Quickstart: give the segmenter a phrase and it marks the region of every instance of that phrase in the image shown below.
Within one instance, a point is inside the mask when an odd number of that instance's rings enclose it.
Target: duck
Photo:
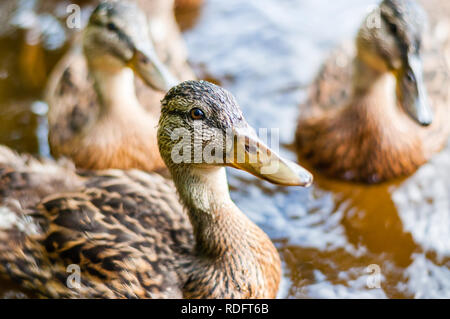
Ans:
[[[230,197],[225,168],[230,167],[246,171],[262,179],[278,185],[308,187],[314,178],[306,169],[280,156],[260,140],[255,131],[246,121],[234,97],[225,89],[205,81],[186,81],[172,88],[163,99],[157,134],[160,153],[173,178],[173,183],[156,173],[137,170],[76,170],[70,161],[60,163],[52,159],[36,159],[26,155],[19,155],[4,147],[0,151],[0,274],[7,279],[12,279],[39,296],[55,298],[275,298],[281,275],[280,257],[270,238],[234,204]]]
[[[161,8],[154,3],[147,5],[149,19],[136,3],[125,1],[104,1],[99,4],[93,12],[85,29],[74,41],[73,47],[55,68],[50,76],[45,95],[49,106],[48,117],[49,133],[48,137],[51,153],[55,158],[66,157],[72,160],[77,167],[87,169],[129,169],[133,168],[149,171],[156,171],[164,169],[164,164],[159,154],[156,137],[156,130],[160,109],[160,101],[168,90],[182,80],[196,78],[187,65],[183,50],[178,50],[181,44],[172,44],[164,45],[161,40],[155,41],[151,38],[152,23],[159,24],[158,34],[163,28],[161,18],[173,13],[169,3]],[[166,42],[178,42],[175,32],[167,34]],[[157,45],[163,51],[158,55],[156,49]],[[163,56],[167,62],[162,62],[159,56]]]
[[[335,51],[322,67],[317,77],[308,89],[308,96],[301,106],[295,139],[295,145],[299,156],[326,176],[346,181],[373,184],[408,176],[414,172],[445,146],[449,135],[449,76],[447,58],[443,52],[447,42],[438,40],[431,28],[425,10],[416,0],[384,0],[364,20],[353,43],[345,43]]]

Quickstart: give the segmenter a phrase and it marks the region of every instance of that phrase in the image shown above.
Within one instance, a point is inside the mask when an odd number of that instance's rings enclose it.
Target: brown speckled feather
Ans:
[[[76,174],[73,169],[61,167],[50,161],[44,163],[28,158],[20,157],[5,149],[0,149],[0,272],[45,297],[96,298],[169,298],[182,297],[183,276],[177,267],[190,250],[193,242],[191,227],[183,211],[171,182],[157,175],[151,175],[136,171],[123,172],[114,170],[95,173],[89,172]],[[68,289],[66,283],[68,276],[67,267],[72,264],[79,265],[81,272],[81,289]],[[34,193],[37,181],[42,178],[43,185],[50,181],[49,189]],[[54,169],[55,175],[48,174],[48,169]],[[45,196],[57,190],[57,195]],[[5,153],[11,161],[5,162]],[[12,217],[11,227],[6,227]]]
[[[442,21],[441,2],[435,8],[427,1],[423,1],[430,14],[431,30],[423,55],[425,83],[434,113],[434,121],[430,127],[420,127],[399,109],[389,114],[379,110],[384,101],[352,100],[353,107],[347,107],[352,95],[353,60],[355,56],[355,48],[352,42],[346,43],[333,52],[322,67],[316,79],[309,89],[308,98],[300,108],[300,117],[296,135],[296,141],[300,156],[307,158],[314,165],[328,175],[353,181],[378,182],[412,173],[445,145],[450,129],[450,87],[449,83],[450,42],[448,34],[443,34],[442,25],[449,22],[448,17]],[[357,105],[367,105],[374,102],[373,107],[362,108]],[[366,109],[375,110],[367,113]]]

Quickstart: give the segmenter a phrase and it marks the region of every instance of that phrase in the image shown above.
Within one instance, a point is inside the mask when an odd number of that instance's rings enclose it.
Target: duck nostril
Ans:
[[[258,151],[258,146],[259,146],[258,144],[254,145],[247,143],[245,143],[245,150],[247,153],[256,154]]]
[[[406,77],[408,81],[412,83],[413,82],[415,82],[415,77],[412,71],[409,70],[406,74]]]
[[[431,125],[432,124],[432,120],[427,120],[425,121],[421,121],[421,126],[426,127]]]
[[[146,56],[142,55],[140,57],[140,62],[146,64],[150,61],[149,60]]]
[[[107,25],[107,29],[111,31],[116,31],[118,30],[117,26],[113,23],[108,23]]]

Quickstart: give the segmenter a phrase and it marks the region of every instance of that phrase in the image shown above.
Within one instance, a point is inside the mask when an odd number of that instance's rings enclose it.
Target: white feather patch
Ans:
[[[39,233],[39,226],[33,221],[32,217],[25,215],[19,214],[11,209],[10,207],[6,206],[0,206],[0,230],[16,229],[28,235],[35,235]],[[17,206],[20,210],[22,209],[18,201],[11,201],[11,205]]]

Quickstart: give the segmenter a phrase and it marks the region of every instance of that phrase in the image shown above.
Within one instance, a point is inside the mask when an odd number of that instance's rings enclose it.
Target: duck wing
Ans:
[[[52,161],[41,162],[34,159],[22,157],[2,148],[0,152],[0,272],[4,277],[12,279],[43,296],[54,298],[171,298],[182,297],[181,287],[184,281],[178,266],[189,253],[193,242],[191,226],[180,204],[173,183],[156,174],[147,174],[140,171],[126,171],[112,170],[100,172],[81,171],[77,172],[63,167]],[[79,273],[79,287],[69,288],[67,282],[73,270]]]
[[[322,116],[324,112],[335,110],[345,105],[351,95],[352,89],[353,60],[355,56],[356,50],[352,41],[348,41],[337,48],[333,50],[320,69],[316,77],[308,88],[307,97],[306,101],[300,105],[300,118],[308,118]]]
[[[49,130],[49,141],[52,153],[56,158],[66,154],[65,145],[69,144],[86,130],[97,118],[99,111],[99,100],[96,92],[94,88],[94,82],[88,71],[87,62],[84,56],[80,45],[76,44],[71,50],[56,66],[50,75],[45,94],[45,98],[49,106],[48,116]]]

